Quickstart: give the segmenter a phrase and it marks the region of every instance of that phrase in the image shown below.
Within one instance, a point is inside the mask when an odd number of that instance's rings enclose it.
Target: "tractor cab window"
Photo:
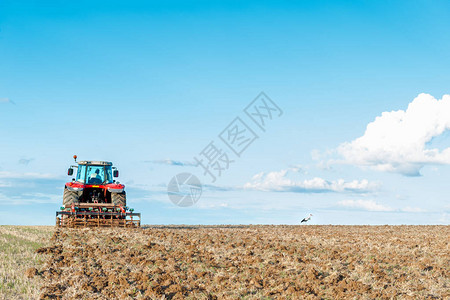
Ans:
[[[78,168],[76,179],[76,181],[81,183],[85,183],[86,167],[86,165],[79,165]]]
[[[87,184],[102,184],[105,180],[105,171],[104,166],[98,166],[92,165],[94,166],[87,166],[87,173],[86,171],[87,177]]]
[[[112,183],[113,183],[113,177],[112,168],[111,166],[107,166],[105,167],[106,171],[106,182],[107,184]]]
[[[78,168],[76,179],[77,182],[88,184],[100,184],[107,183],[105,184],[113,183],[113,174],[111,166],[89,165],[79,165]]]

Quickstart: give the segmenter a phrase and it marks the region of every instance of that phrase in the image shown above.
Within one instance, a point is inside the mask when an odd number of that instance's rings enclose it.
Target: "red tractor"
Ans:
[[[95,226],[116,227],[140,227],[140,213],[134,213],[132,208],[128,208],[126,204],[126,197],[125,186],[113,179],[119,176],[118,171],[111,162],[97,161],[83,161],[77,162],[77,157],[75,154],[74,158],[78,166],[71,166],[68,170],[68,175],[72,176],[75,168],[77,169],[76,176],[72,181],[65,184],[63,198],[63,205],[60,211],[56,212],[57,221],[55,225],[65,227]]]

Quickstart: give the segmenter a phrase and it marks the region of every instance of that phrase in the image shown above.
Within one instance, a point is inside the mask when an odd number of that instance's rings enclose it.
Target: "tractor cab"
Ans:
[[[66,184],[66,188],[70,191],[78,192],[78,201],[86,203],[113,203],[113,193],[124,193],[124,187],[125,186],[114,180],[114,177],[118,177],[118,170],[114,167],[113,167],[111,162],[99,161],[80,161],[77,166],[71,166],[68,171],[68,175],[73,175],[75,167],[77,170],[76,177],[71,180],[73,181]],[[127,204],[123,203],[121,204],[125,205]]]
[[[82,161],[78,163],[78,168],[76,177],[75,181],[79,183],[93,185],[106,184],[110,184],[114,182],[113,177],[118,177],[118,172],[114,167],[114,173],[113,170],[112,163],[108,162],[98,162]],[[73,169],[71,168],[68,172],[73,174]]]

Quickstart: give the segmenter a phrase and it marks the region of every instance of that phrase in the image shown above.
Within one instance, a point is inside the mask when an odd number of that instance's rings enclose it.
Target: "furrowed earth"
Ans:
[[[450,226],[255,226],[149,226],[137,229],[104,229],[91,228],[73,229],[57,228],[47,246],[35,250],[47,262],[29,269],[24,276],[40,282],[41,288],[39,298],[44,299],[393,299],[450,299],[450,251],[449,247]]]

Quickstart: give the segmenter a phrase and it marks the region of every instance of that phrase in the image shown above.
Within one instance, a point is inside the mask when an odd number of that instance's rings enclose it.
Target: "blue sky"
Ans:
[[[80,159],[113,161],[121,172],[120,181],[126,184],[129,204],[142,213],[144,224],[295,224],[312,212],[311,224],[450,224],[448,131],[450,127],[449,86],[450,21],[446,14],[450,5],[445,1],[231,1],[80,1],[72,3],[61,1],[4,1],[0,3],[0,224],[53,224],[55,212],[61,204],[64,182],[71,179],[65,175],[75,153]],[[283,115],[270,121],[265,132],[253,127],[259,137],[213,184],[200,168],[189,164],[212,140],[223,146],[217,136],[236,116],[252,124],[242,111],[262,90],[283,110]],[[200,200],[193,207],[181,208],[170,203],[165,187],[173,176],[183,172],[195,173],[205,186]],[[166,160],[189,162],[184,166],[174,165]]]

